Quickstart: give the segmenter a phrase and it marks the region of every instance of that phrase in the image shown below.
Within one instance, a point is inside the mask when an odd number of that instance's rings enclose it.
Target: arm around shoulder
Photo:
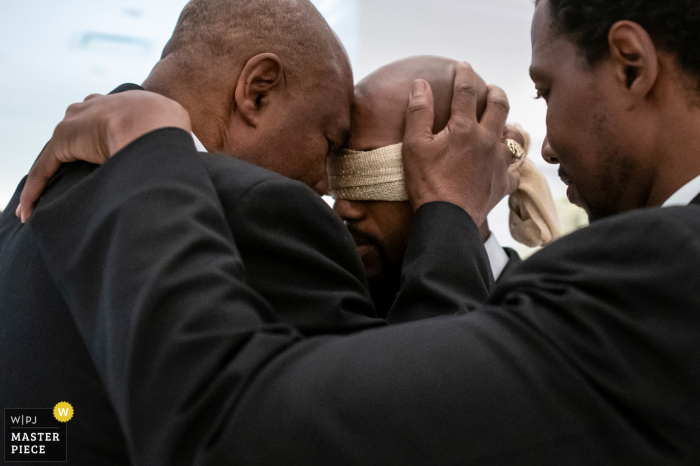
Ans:
[[[135,464],[193,464],[220,421],[219,413],[230,408],[257,369],[300,337],[290,327],[263,323],[275,321],[268,304],[244,282],[244,267],[225,221],[215,191],[186,131],[163,128],[140,138],[61,196],[39,206],[27,225],[35,235],[46,262],[65,299],[121,421]]]

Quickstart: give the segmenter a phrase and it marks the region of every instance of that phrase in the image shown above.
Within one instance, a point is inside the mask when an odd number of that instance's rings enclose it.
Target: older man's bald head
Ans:
[[[330,149],[342,145],[349,130],[353,90],[352,72],[348,57],[339,39],[309,0],[192,0],[184,9],[160,60],[142,87],[177,101],[189,112],[193,131],[209,151],[229,154],[315,187],[322,193],[325,188],[325,158]]]
[[[162,60],[175,53],[191,72],[210,73],[217,68],[226,69],[232,66],[242,66],[252,57],[264,52],[276,54],[286,65],[286,70],[291,76],[304,82],[333,66],[339,73],[349,71],[341,68],[346,62],[345,52],[337,37],[311,2],[307,0],[191,0],[183,10],[170,40],[163,51]]]

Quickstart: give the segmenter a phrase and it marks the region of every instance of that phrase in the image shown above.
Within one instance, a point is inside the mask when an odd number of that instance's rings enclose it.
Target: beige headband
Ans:
[[[365,201],[369,200],[384,201],[404,201],[408,200],[404,187],[402,159],[401,154],[402,143],[384,147],[371,151],[358,151],[344,150],[327,158],[327,171],[331,196],[335,199],[339,199]]]

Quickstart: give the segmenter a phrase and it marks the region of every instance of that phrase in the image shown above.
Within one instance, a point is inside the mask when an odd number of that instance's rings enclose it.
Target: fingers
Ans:
[[[503,134],[509,111],[509,102],[506,94],[499,86],[490,85],[488,87],[487,106],[480,123],[491,132],[498,135]]]
[[[477,122],[477,117],[478,95],[476,84],[477,81],[476,74],[471,66],[465,62],[457,63],[454,84],[453,99],[451,111],[451,117],[448,125],[452,128],[464,127]]]
[[[420,79],[414,81],[407,109],[404,143],[409,145],[421,140],[432,139],[434,136],[432,131],[434,119],[434,103],[432,91],[429,85],[425,80]]]
[[[20,198],[20,202],[16,212],[16,214],[24,224],[30,216],[34,207],[48,181],[55,172],[60,168],[61,162],[53,154],[51,140],[36,160],[29,172],[27,179]]]

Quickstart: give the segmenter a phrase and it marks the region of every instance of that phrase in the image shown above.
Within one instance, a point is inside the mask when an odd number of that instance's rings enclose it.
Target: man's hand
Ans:
[[[457,65],[451,118],[445,129],[435,136],[432,132],[434,113],[432,92],[427,82],[420,80],[414,82],[408,106],[403,148],[404,175],[406,190],[415,211],[426,202],[445,201],[461,206],[470,215],[477,225],[483,224],[489,212],[504,196],[518,188],[517,172],[509,173],[512,154],[504,142],[504,129],[509,110],[508,98],[503,90],[489,85],[487,107],[480,123],[477,118],[476,75],[469,64],[461,63]]]
[[[166,127],[176,127],[191,132],[191,125],[188,113],[180,104],[163,96],[145,91],[127,91],[117,94],[104,96],[96,94],[87,97],[84,102],[71,105],[67,110],[65,117],[57,126],[52,137],[32,166],[20,199],[16,214],[24,222],[29,218],[35,204],[48,181],[58,170],[62,164],[79,160],[100,164],[137,138],[151,131]]]

